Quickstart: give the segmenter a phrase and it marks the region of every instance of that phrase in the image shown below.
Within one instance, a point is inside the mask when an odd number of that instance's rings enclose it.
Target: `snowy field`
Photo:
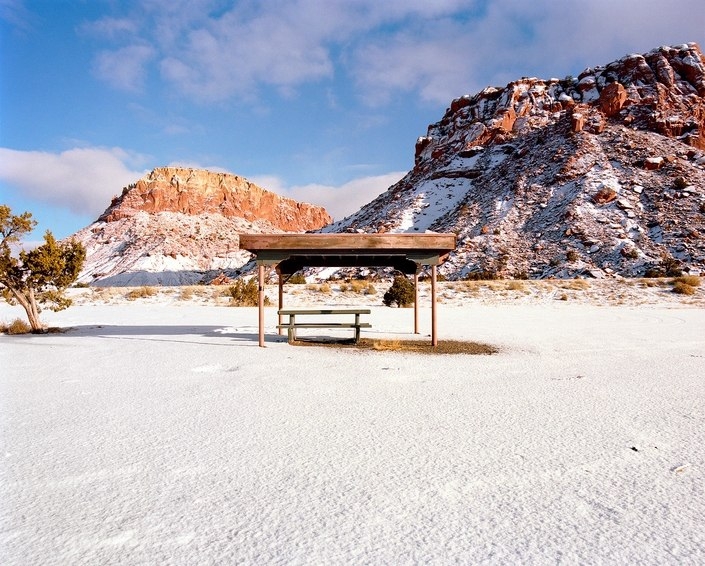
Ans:
[[[439,338],[468,339],[497,345],[501,353],[490,356],[438,356],[291,346],[275,333],[276,310],[266,309],[267,348],[257,347],[257,309],[206,305],[191,301],[118,301],[107,304],[87,301],[60,313],[43,313],[46,323],[71,329],[48,335],[0,336],[0,563],[5,565],[154,564],[705,564],[705,310],[701,304],[675,303],[612,306],[569,300],[482,302],[445,300],[439,305]],[[370,337],[411,338],[412,310],[372,306]],[[23,312],[2,303],[0,320],[8,322]],[[421,329],[428,334],[429,312],[421,310]]]

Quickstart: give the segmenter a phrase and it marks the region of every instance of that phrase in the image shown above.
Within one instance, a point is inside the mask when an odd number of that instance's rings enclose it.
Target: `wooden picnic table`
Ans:
[[[278,325],[277,328],[286,328],[288,335],[288,342],[291,343],[296,340],[296,330],[300,328],[354,328],[354,342],[358,344],[360,337],[360,328],[370,328],[372,324],[361,321],[361,315],[370,314],[371,309],[281,309],[277,313],[282,316],[289,316],[288,320]],[[324,316],[329,315],[338,315],[342,316],[347,315],[354,316],[354,321],[334,321],[330,320],[322,321],[301,321],[299,317]]]

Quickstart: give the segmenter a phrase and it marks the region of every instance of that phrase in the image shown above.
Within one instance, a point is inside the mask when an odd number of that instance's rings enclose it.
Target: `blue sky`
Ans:
[[[259,1],[207,0],[0,0],[0,201],[19,213],[29,209],[39,221],[38,235],[49,229],[62,238],[91,223],[126,185],[158,166],[183,165],[236,173],[282,195],[326,206],[337,220],[351,213],[389,187],[413,166],[415,139],[441,118],[452,99],[525,76],[545,78],[577,75],[587,66],[607,63],[629,53],[644,52],[661,45],[695,41],[705,48],[705,3],[701,0],[433,0],[279,0]]]

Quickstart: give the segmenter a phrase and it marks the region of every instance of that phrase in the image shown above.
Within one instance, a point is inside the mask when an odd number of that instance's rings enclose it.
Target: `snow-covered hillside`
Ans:
[[[631,55],[602,67],[586,70],[576,78],[542,80],[529,78],[454,100],[442,120],[432,125],[416,145],[416,167],[403,179],[352,216],[323,229],[327,232],[407,232],[420,231],[455,232],[459,245],[441,271],[453,279],[473,273],[494,276],[526,278],[621,275],[632,276],[669,267],[697,273],[705,272],[705,59],[696,44],[659,48],[645,55]]]

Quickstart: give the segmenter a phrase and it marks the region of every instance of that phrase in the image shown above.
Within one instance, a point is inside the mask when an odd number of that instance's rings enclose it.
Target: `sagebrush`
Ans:
[[[228,287],[228,291],[231,297],[230,304],[233,306],[243,307],[250,306],[258,306],[259,302],[258,282],[253,278],[246,281],[242,279],[237,280],[234,284]],[[269,305],[270,303],[269,299],[265,296],[264,301],[265,305]]]

